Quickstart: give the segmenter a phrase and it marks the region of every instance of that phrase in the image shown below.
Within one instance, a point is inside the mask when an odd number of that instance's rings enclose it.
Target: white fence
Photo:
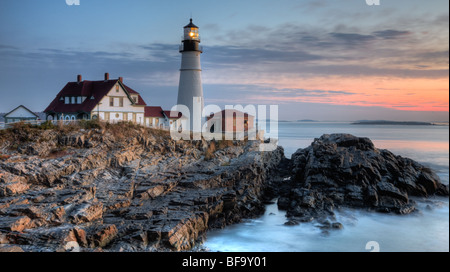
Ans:
[[[34,125],[42,125],[40,124],[47,122],[44,120],[28,120],[24,121],[16,122],[7,123],[1,122],[0,125],[0,129],[5,129],[10,128],[15,124],[21,124],[19,123]],[[54,121],[54,123],[55,125],[57,121]],[[62,122],[66,123],[66,121],[65,121]],[[67,122],[71,122],[69,121],[67,121]]]
[[[8,123],[0,122],[0,130],[10,128],[15,124],[23,123],[24,124],[36,125],[40,125],[48,121],[44,120],[29,120],[27,121],[16,122]],[[72,123],[77,123],[80,121],[78,120],[50,120],[49,122],[53,123],[55,125],[63,124],[64,125],[68,125]],[[142,126],[155,129],[167,130],[167,131],[171,129],[167,126],[163,125],[159,126],[151,126],[153,125],[146,126],[142,125]],[[117,122],[109,122],[112,123],[119,123]]]

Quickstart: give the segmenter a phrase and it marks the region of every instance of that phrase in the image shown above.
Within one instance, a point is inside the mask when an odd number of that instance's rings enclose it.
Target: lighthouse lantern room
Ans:
[[[180,52],[187,51],[195,51],[202,52],[200,45],[199,47],[200,40],[198,28],[197,26],[193,24],[192,19],[190,19],[190,23],[184,27],[184,33],[182,43],[182,45],[180,49]]]

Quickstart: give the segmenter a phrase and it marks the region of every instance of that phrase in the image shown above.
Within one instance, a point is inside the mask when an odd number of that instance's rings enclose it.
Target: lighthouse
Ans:
[[[203,96],[203,91],[201,77],[201,69],[200,56],[202,52],[202,48],[199,44],[200,40],[198,29],[200,29],[195,25],[194,25],[191,18],[189,24],[184,27],[184,32],[181,45],[179,50],[182,56],[177,104],[186,106],[189,111],[189,130],[195,132],[200,132],[203,122],[202,113],[204,105]]]

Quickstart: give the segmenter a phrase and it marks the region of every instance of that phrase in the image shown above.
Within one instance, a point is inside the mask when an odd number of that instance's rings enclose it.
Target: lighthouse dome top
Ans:
[[[197,28],[198,30],[198,28],[195,24],[194,25],[192,21],[193,21],[191,17],[190,22],[190,23],[183,28]]]

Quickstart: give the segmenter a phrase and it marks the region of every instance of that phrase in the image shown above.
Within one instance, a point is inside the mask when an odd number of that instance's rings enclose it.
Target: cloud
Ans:
[[[204,52],[208,54],[208,58],[207,61],[218,65],[234,63],[240,66],[248,64],[262,64],[268,62],[304,62],[322,59],[321,55],[312,54],[301,50],[293,51],[289,51],[273,49],[240,47],[234,46],[213,46],[205,48]]]
[[[354,33],[330,33],[331,36],[337,40],[342,41],[347,44],[356,46],[370,42],[376,39],[376,37],[372,35],[365,35]]]
[[[5,49],[12,49],[16,50],[20,48],[14,46],[2,44],[0,44],[0,50]]]
[[[402,31],[390,29],[386,30],[384,30],[372,32],[374,33],[372,34],[383,39],[395,39],[403,37],[411,34],[411,32],[409,31]]]

